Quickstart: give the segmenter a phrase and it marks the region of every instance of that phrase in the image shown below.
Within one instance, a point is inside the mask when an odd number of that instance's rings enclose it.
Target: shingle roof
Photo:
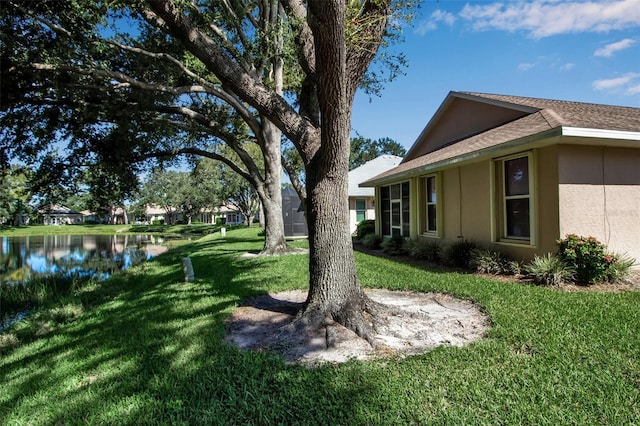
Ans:
[[[462,97],[480,102],[498,103],[504,106],[525,107],[534,108],[534,111],[518,119],[461,140],[416,158],[408,159],[397,167],[369,179],[368,183],[444,161],[454,162],[457,158],[524,138],[562,127],[596,129],[612,131],[640,132],[640,108],[615,106],[555,100],[465,92],[451,92],[448,97]]]
[[[69,208],[65,206],[56,204],[49,203],[42,206],[38,209],[38,213],[42,214],[55,215],[77,215],[82,214]]]
[[[597,129],[625,131],[640,131],[640,108],[607,105],[535,98],[466,92],[461,93],[480,98],[537,108],[554,118],[554,122],[550,123],[554,128],[559,125]]]
[[[402,157],[386,154],[377,157],[354,169],[349,172],[349,177],[348,192],[349,196],[368,196],[373,197],[374,193],[373,188],[363,188],[359,187],[360,183],[388,170],[396,166],[402,161]]]

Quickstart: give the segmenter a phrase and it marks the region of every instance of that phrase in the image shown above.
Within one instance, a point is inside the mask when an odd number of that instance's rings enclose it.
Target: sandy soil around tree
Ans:
[[[403,292],[375,289],[366,289],[368,296],[375,301],[391,307],[390,313],[386,315],[388,322],[387,326],[377,330],[374,346],[339,324],[330,324],[311,333],[290,332],[285,326],[291,323],[306,298],[306,291],[291,291],[261,296],[246,301],[236,309],[227,322],[227,342],[240,348],[250,350],[267,350],[280,355],[289,363],[315,364],[325,362],[339,363],[354,359],[361,360],[394,356],[406,356],[425,352],[442,345],[462,346],[483,337],[490,326],[490,320],[478,305],[443,294],[433,293]],[[588,286],[566,285],[559,287],[557,291],[594,291],[607,292],[640,291],[640,270],[635,270],[621,282],[615,284],[605,283]],[[533,285],[529,280],[511,276],[487,276],[487,278],[520,283],[524,285]],[[384,257],[389,257],[378,250],[372,254]],[[327,348],[328,339],[337,343]],[[361,246],[356,248],[366,252]],[[413,259],[412,263],[421,264]]]
[[[460,346],[481,338],[489,326],[488,318],[477,305],[442,294],[388,291],[366,289],[368,296],[375,301],[393,308],[387,315],[388,325],[377,330],[374,346],[339,324],[330,324],[310,334],[288,331],[284,326],[292,322],[296,313],[306,298],[306,291],[291,291],[260,296],[247,301],[237,309],[228,320],[226,342],[244,349],[269,350],[284,357],[287,362],[301,362],[307,364],[326,362],[340,363],[353,359],[362,360],[381,357],[410,355],[425,352],[441,345]],[[327,337],[336,342],[332,347],[327,347]]]

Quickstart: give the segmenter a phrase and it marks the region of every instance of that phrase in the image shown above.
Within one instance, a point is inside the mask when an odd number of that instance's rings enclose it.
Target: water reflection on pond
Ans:
[[[114,273],[140,263],[166,250],[162,238],[151,235],[50,235],[15,237],[0,237],[0,286],[5,285],[25,285],[21,283],[41,276],[67,276],[71,275],[104,279]],[[0,329],[7,325],[8,315],[19,315],[18,312],[3,312],[0,305]]]

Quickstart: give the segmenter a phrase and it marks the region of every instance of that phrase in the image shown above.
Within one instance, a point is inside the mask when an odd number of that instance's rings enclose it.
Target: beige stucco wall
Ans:
[[[562,146],[559,150],[559,196],[561,203],[559,214],[560,222],[560,234],[563,236],[570,233],[586,236],[592,236],[608,246],[614,252],[628,254],[640,262],[640,150],[634,149],[578,146]]]
[[[490,169],[489,162],[485,161],[461,167],[457,167],[445,170],[440,175],[442,192],[441,203],[439,211],[442,215],[440,222],[442,230],[439,236],[443,241],[450,242],[463,238],[489,242],[491,238],[490,216],[491,212]]]
[[[421,135],[415,146],[415,151],[410,152],[406,159],[416,158],[428,152],[432,151],[453,140],[458,140],[480,131],[492,128],[526,115],[524,112],[489,104],[460,98],[455,98],[446,107],[446,113],[442,114],[436,122],[430,128],[426,135]]]
[[[535,254],[541,254],[557,251],[556,241],[559,236],[558,205],[558,172],[557,147],[551,146],[534,151],[534,190],[535,216],[532,230],[534,243],[530,245],[497,242],[494,216],[499,206],[493,204],[498,202],[492,197],[493,187],[493,159],[444,170],[440,173],[442,192],[442,203],[441,207],[442,217],[442,231],[439,236],[441,243],[447,244],[462,238],[473,240],[485,246],[494,247],[518,260],[531,260]]]
[[[455,241],[458,237],[462,235],[461,213],[461,198],[459,192],[461,179],[460,178],[459,168],[454,168],[443,171],[440,176],[442,192],[442,204],[438,210],[438,214],[442,215],[439,223],[442,227],[441,237],[443,241]]]
[[[523,251],[522,258],[532,258],[534,254],[544,254],[557,251],[557,240],[560,236],[558,212],[559,211],[558,180],[558,149],[557,145],[553,145],[535,151],[536,176],[535,189],[536,210],[535,225],[535,245],[529,252]]]
[[[420,175],[411,179],[411,238],[435,238],[444,245],[465,238],[499,250],[517,260],[530,261],[534,256],[557,251],[557,239],[569,233],[595,237],[617,253],[625,253],[635,258],[640,263],[640,150],[636,149],[586,146],[562,144],[548,146],[532,150],[534,174],[532,244],[522,244],[497,241],[496,237],[498,233],[495,229],[497,204],[492,181],[494,162],[490,159],[456,167],[451,167],[437,172],[441,193],[439,204],[439,235],[424,235],[420,233],[420,217],[417,213],[418,206],[425,202],[419,182]]]

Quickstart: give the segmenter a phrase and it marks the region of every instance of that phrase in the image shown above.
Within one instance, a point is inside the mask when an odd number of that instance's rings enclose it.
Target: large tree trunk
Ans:
[[[281,145],[282,131],[266,117],[262,116],[262,130],[264,141],[262,149],[265,165],[264,196],[260,196],[265,216],[265,241],[261,255],[274,255],[284,253],[290,250],[285,238],[284,223],[282,212],[282,184]],[[280,96],[283,92],[283,62],[280,55],[274,55],[272,62],[272,76],[275,90]],[[279,33],[275,37],[275,44],[279,53],[282,49],[282,38]],[[272,17],[273,21],[278,21],[277,14]]]
[[[263,154],[265,158],[265,176],[263,188],[258,190],[264,213],[265,225],[265,241],[261,254],[266,255],[271,255],[285,253],[290,249],[286,242],[284,230],[284,220],[282,214],[282,193],[281,184],[282,168],[280,162],[280,142],[281,132],[270,122],[266,120],[263,123],[263,132],[265,139],[265,146],[263,149]]]
[[[383,36],[390,10],[390,2],[386,0],[367,1],[354,3],[341,0],[309,0],[305,3],[296,1],[283,1],[292,18],[301,24],[297,40],[303,71],[317,91],[320,115],[297,113],[285,98],[265,85],[258,83],[248,70],[232,60],[223,47],[193,25],[170,0],[156,0],[145,4],[154,12],[148,14],[151,24],[155,23],[155,13],[162,20],[161,24],[180,40],[231,90],[276,125],[295,145],[304,161],[307,174],[307,219],[310,236],[310,289],[305,306],[299,315],[297,325],[321,325],[329,321],[336,321],[350,328],[371,341],[371,314],[375,314],[374,304],[366,297],[358,282],[348,224],[347,185],[348,171],[350,114],[355,91],[367,67],[375,55]],[[354,9],[349,21],[351,38],[348,45],[345,33],[346,11],[347,4]],[[316,108],[305,104],[305,97],[299,97],[300,107],[310,112]]]
[[[286,241],[284,231],[284,223],[282,215],[282,201],[281,194],[280,194],[273,198],[263,200],[265,221],[265,239],[263,249],[261,254],[266,255],[275,255],[288,252],[290,249]]]
[[[344,30],[345,2],[331,2],[317,1],[310,4],[312,28],[316,42],[318,94],[321,114],[321,143],[318,151],[306,168],[307,184],[307,216],[310,246],[310,287],[305,306],[299,315],[308,325],[315,326],[335,321],[351,329],[372,343],[372,318],[374,304],[366,297],[358,282],[349,223],[348,196],[349,142],[352,98],[349,94],[346,70],[346,47]]]

